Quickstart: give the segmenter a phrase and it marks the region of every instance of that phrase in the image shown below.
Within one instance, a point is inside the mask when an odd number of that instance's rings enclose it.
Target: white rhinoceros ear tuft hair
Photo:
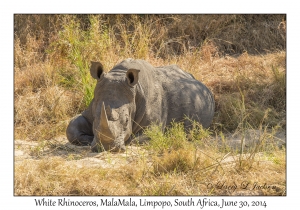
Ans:
[[[128,71],[127,69],[126,75],[127,81],[130,86],[133,86],[137,84],[138,83],[139,75],[140,70],[134,69],[129,69]]]
[[[103,72],[103,65],[99,62],[97,62],[91,61],[90,73],[92,77],[98,80],[99,79],[100,79],[103,74],[104,70]]]

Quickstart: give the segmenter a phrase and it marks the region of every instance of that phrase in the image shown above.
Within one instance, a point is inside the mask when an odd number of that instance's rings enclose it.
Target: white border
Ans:
[[[193,1],[189,0],[181,1],[162,1],[154,0],[145,2],[136,0],[132,1],[124,1],[120,0],[108,1],[61,1],[56,0],[48,1],[33,1],[35,0],[26,1],[16,0],[8,1],[3,0],[1,4],[0,21],[1,33],[0,31],[1,75],[0,89],[1,95],[1,114],[2,118],[1,123],[1,148],[0,158],[1,162],[0,183],[0,207],[6,209],[14,209],[17,207],[27,207],[36,208],[34,202],[34,197],[13,197],[13,112],[13,65],[13,15],[16,13],[111,13],[115,14],[122,13],[214,13],[287,13],[287,19],[287,84],[287,157],[288,161],[287,165],[288,169],[287,174],[287,197],[210,197],[217,200],[224,198],[226,199],[245,200],[266,200],[268,204],[267,209],[294,207],[299,205],[298,201],[299,181],[297,178],[299,174],[299,165],[298,161],[299,147],[298,119],[299,113],[299,93],[298,89],[299,77],[299,37],[299,17],[296,4],[279,1],[259,1],[255,0],[249,1],[226,1],[222,0],[206,1]],[[100,197],[72,197],[72,200],[98,200]],[[174,200],[174,197],[148,197],[154,200]],[[49,209],[49,207],[37,207],[40,209]],[[64,207],[64,209],[72,209],[75,207]],[[55,200],[57,197],[50,197]]]

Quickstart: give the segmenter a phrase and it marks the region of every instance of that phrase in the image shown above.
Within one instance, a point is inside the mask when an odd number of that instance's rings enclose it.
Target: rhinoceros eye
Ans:
[[[128,116],[126,114],[122,119],[121,123],[123,127],[123,130],[126,131],[127,129],[128,124],[129,120]]]
[[[123,120],[124,124],[127,125],[129,120],[129,118],[127,114],[125,114]]]
[[[127,125],[128,121],[128,116],[129,115],[125,114],[123,119],[123,123],[124,121]]]

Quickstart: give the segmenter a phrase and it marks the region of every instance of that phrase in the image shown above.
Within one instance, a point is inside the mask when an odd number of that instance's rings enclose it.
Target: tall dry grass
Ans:
[[[256,129],[270,133],[271,130],[285,130],[286,120],[286,15],[15,15],[14,20],[15,37],[14,48],[14,117],[15,139],[24,139],[40,141],[49,140],[56,136],[64,135],[67,124],[71,118],[85,109],[92,99],[95,83],[89,75],[90,60],[97,60],[102,62],[106,71],[127,57],[145,59],[155,66],[174,64],[191,73],[211,89],[215,97],[216,103],[215,117],[210,130],[194,130],[197,139],[188,143],[181,140],[187,138],[180,130],[180,125],[172,132],[164,134],[156,130],[149,130],[148,135],[154,139],[147,149],[153,152],[151,169],[129,167],[114,171],[100,169],[65,167],[65,159],[56,159],[49,162],[42,160],[35,165],[29,161],[24,165],[17,165],[15,169],[15,193],[19,195],[74,195],[125,194],[153,195],[214,194],[227,193],[219,190],[202,192],[200,183],[207,177],[217,180],[230,176],[234,180],[241,180],[243,176],[252,181],[262,181],[272,176],[274,182],[283,185],[285,165],[284,151],[275,146],[273,150],[265,154],[277,160],[273,165],[260,165],[252,156],[238,159],[233,167],[227,168],[216,161],[229,151],[210,144],[216,135],[221,135],[231,132],[245,133],[249,129]],[[182,187],[172,185],[168,180],[181,183]],[[276,195],[285,193],[281,190],[270,193]],[[205,149],[207,153],[201,153],[200,148]],[[107,181],[107,176],[116,182]],[[75,180],[85,180],[82,184]],[[209,133],[207,138],[200,136]],[[251,169],[252,175],[246,174]],[[274,176],[276,170],[281,172]],[[62,177],[53,175],[61,173]]]
[[[279,124],[284,127],[285,105],[285,53],[280,49],[285,49],[285,15],[280,15],[109,15],[15,15],[15,125],[17,139],[19,134],[18,129],[21,125],[22,134],[27,135],[33,131],[30,127],[45,124],[63,122],[84,109],[92,99],[95,82],[91,78],[89,74],[89,64],[92,59],[102,61],[107,71],[120,61],[129,57],[145,59],[156,66],[174,63],[192,74],[198,79],[212,89],[217,101],[216,120],[223,128],[231,131],[236,129],[238,125],[242,100],[245,100],[245,109],[249,111],[248,120],[254,128],[262,119],[266,111],[269,115],[266,123],[272,126]],[[217,40],[226,40],[236,46],[241,46],[229,48]],[[222,56],[231,53],[235,54],[242,53],[240,57]],[[262,38],[253,39],[253,33],[261,34]],[[261,55],[272,50],[277,50],[276,53]]]

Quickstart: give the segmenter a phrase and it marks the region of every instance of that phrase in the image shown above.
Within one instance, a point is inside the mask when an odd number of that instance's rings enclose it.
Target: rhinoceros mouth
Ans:
[[[117,144],[114,142],[110,144],[106,144],[101,142],[102,141],[97,141],[94,137],[94,139],[91,145],[91,150],[94,152],[99,152],[97,153],[105,151],[114,152],[124,152],[125,150],[125,144]]]

